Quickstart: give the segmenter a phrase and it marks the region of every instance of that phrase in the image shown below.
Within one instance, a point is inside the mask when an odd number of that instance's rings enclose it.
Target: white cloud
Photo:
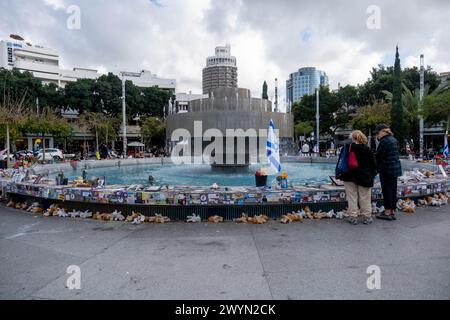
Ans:
[[[6,38],[11,33],[20,34],[30,41],[55,48],[60,52],[63,65],[68,68],[77,66],[94,68],[100,65],[102,71],[135,70],[148,69],[162,77],[177,78],[179,91],[201,92],[201,79],[206,57],[213,54],[215,46],[231,42],[233,55],[237,56],[239,71],[239,85],[251,89],[254,96],[260,96],[263,80],[269,83],[269,95],[273,96],[275,76],[279,79],[281,102],[284,97],[285,82],[291,73],[304,66],[315,66],[327,72],[332,86],[362,83],[369,77],[371,68],[382,62],[383,58],[391,56],[393,64],[395,45],[399,43],[403,67],[417,65],[420,53],[425,53],[426,64],[441,72],[450,71],[450,25],[445,23],[450,15],[449,1],[429,0],[425,6],[418,0],[391,1],[387,0],[333,1],[311,1],[203,0],[129,0],[75,0],[68,2],[64,0],[2,0],[0,4],[0,38]],[[82,9],[82,30],[69,30],[65,27],[68,16],[64,9],[69,4],[76,4]],[[367,14],[366,9],[373,3],[381,8],[381,30],[369,30],[366,26]]]
[[[44,4],[48,6],[51,6],[54,10],[58,10],[65,9],[66,6],[65,5],[63,0],[43,0]]]

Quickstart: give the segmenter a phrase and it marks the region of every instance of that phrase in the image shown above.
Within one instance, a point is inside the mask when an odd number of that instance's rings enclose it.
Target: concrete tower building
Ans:
[[[217,88],[221,87],[234,88],[238,87],[236,58],[231,55],[231,48],[229,44],[225,46],[218,46],[215,50],[215,55],[207,58],[206,66],[203,70],[203,94],[208,94]]]

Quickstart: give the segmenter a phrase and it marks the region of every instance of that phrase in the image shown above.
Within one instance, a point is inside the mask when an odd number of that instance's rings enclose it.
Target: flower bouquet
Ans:
[[[282,189],[287,189],[288,187],[288,176],[287,172],[282,172],[276,179]]]

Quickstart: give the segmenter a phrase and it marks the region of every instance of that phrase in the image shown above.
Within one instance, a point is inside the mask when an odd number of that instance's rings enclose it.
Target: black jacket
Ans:
[[[377,173],[376,164],[374,155],[370,149],[367,145],[359,144],[352,143],[351,150],[355,152],[356,157],[358,164],[358,168],[354,170],[344,173],[340,178],[344,181],[348,182],[352,182],[358,185],[369,188],[373,187],[374,182],[374,178]]]
[[[401,163],[399,159],[399,143],[391,134],[382,138],[379,143],[376,153],[376,160],[378,167],[378,172],[382,175],[387,175],[395,178],[402,175],[402,170]]]

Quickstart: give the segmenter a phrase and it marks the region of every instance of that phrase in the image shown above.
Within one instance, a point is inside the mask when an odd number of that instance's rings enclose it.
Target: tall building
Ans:
[[[315,93],[315,90],[321,86],[326,86],[329,84],[328,77],[325,72],[319,70],[314,67],[307,67],[303,68],[300,68],[297,72],[290,74],[289,80],[286,81],[286,102],[289,107],[292,103],[300,101],[304,95],[311,95]]]
[[[215,50],[215,55],[207,58],[206,66],[203,70],[203,94],[208,94],[219,87],[238,88],[236,57],[231,56],[231,48],[229,44],[225,46],[218,46]]]

